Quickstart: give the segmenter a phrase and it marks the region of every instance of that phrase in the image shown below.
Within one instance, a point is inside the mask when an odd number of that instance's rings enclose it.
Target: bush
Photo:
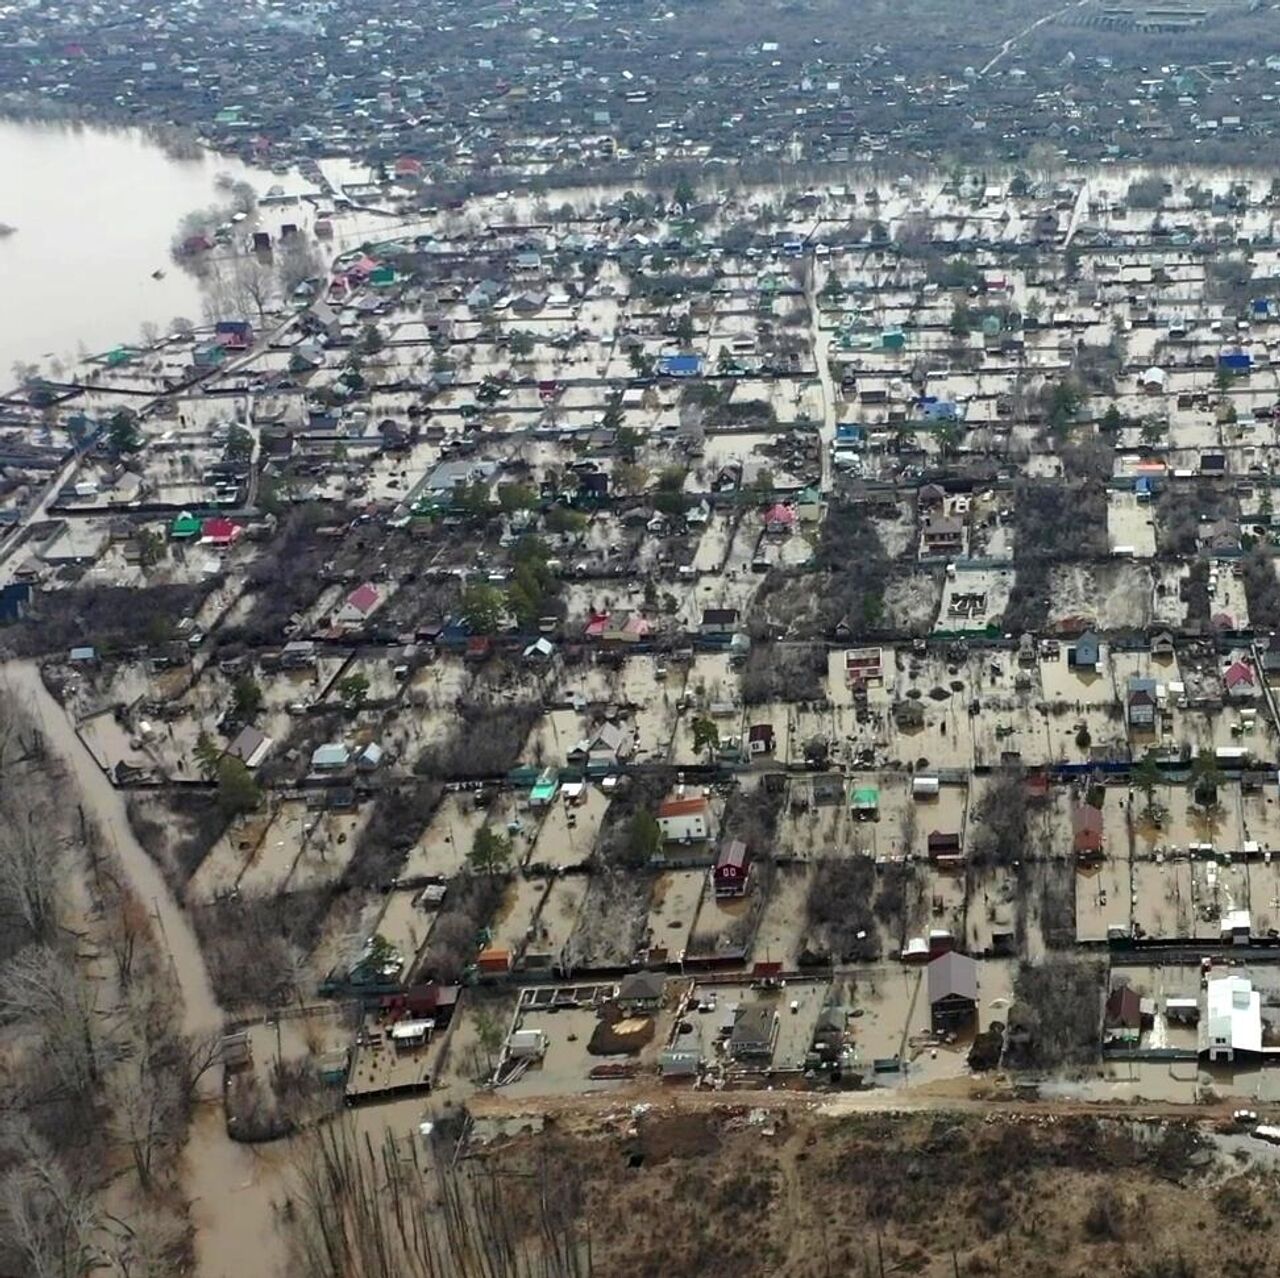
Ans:
[[[827,655],[825,646],[817,644],[781,645],[758,643],[751,648],[742,674],[741,687],[744,702],[749,706],[775,701],[816,701],[826,699]]]
[[[454,726],[449,738],[442,744],[428,748],[419,759],[414,769],[417,774],[445,781],[486,779],[503,777],[520,761],[521,753],[531,730],[542,714],[541,706],[531,701],[504,703],[475,700],[460,700],[456,706]]]
[[[820,862],[811,880],[806,901],[806,917],[817,945],[806,944],[805,951],[811,954],[826,954],[833,962],[872,961],[880,956],[879,936],[871,906],[875,884],[874,866],[870,858],[860,855],[837,860],[827,860]]]
[[[1051,1069],[1094,1062],[1098,1056],[1104,969],[1102,964],[1055,957],[1038,966],[1022,963],[1014,985],[1014,1003],[1010,1010],[1010,1033],[1005,1061],[1014,1068]]]
[[[369,819],[360,833],[343,878],[347,884],[363,887],[383,886],[398,873],[415,841],[426,827],[440,800],[444,789],[435,781],[410,781],[379,793],[374,800]]]

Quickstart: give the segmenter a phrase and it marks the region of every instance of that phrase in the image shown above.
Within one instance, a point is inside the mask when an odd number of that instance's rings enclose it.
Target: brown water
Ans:
[[[192,1203],[197,1269],[202,1278],[274,1278],[283,1271],[284,1245],[277,1228],[277,1205],[287,1193],[288,1144],[258,1148],[237,1144],[227,1138],[215,1072],[206,1076],[210,1091],[196,1109],[185,1154],[184,1189]],[[184,999],[184,1029],[194,1035],[219,1030],[224,1019],[209,982],[207,970],[192,927],[148,855],[132,834],[121,798],[77,736],[67,714],[45,688],[34,662],[10,662],[0,670],[0,676],[40,721],[51,751],[62,759],[74,779],[80,799],[105,830],[135,891],[152,908]]]
[[[76,734],[68,716],[44,686],[34,662],[11,662],[4,667],[3,678],[40,721],[51,750],[60,757],[74,778],[82,802],[101,825],[137,895],[153,912],[183,997],[185,1031],[196,1036],[220,1029],[224,1018],[215,998],[194,929],[155,865],[134,836],[128,822],[123,801]]]
[[[260,194],[280,179],[213,154],[197,160],[173,160],[136,130],[109,131],[0,121],[0,222],[17,228],[13,235],[0,236],[0,272],[5,301],[0,310],[0,384],[9,385],[14,361],[42,363],[51,355],[69,365],[81,342],[92,353],[137,340],[144,322],[164,327],[177,315],[201,322],[203,306],[197,281],[170,262],[169,245],[183,215],[222,202],[214,184],[219,172],[250,181]],[[158,268],[166,273],[161,281],[150,278]]]

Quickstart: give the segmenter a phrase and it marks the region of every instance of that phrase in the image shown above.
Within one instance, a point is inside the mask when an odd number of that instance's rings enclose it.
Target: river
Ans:
[[[208,154],[193,160],[175,160],[138,131],[21,123],[0,120],[0,170],[7,178],[0,186],[0,222],[16,228],[15,233],[0,237],[0,275],[4,288],[4,304],[0,308],[0,384],[8,386],[15,361],[45,364],[50,356],[70,365],[81,344],[92,353],[138,339],[143,323],[165,326],[177,315],[202,322],[202,302],[199,282],[171,262],[168,248],[184,214],[220,202],[215,180],[221,172],[250,182],[260,195],[282,179],[229,158]],[[151,278],[156,269],[165,272],[161,280]]]

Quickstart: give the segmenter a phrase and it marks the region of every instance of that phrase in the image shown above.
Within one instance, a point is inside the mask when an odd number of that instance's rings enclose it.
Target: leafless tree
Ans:
[[[54,1092],[68,1098],[83,1098],[102,1081],[102,1045],[98,1038],[95,990],[66,954],[47,945],[28,945],[0,969],[0,1023],[25,1024],[37,1030],[42,1037],[49,1082]]]
[[[284,241],[278,256],[278,274],[281,291],[286,297],[292,294],[301,284],[322,274],[324,270],[324,264],[318,251],[313,243],[300,234]]]
[[[21,816],[12,811],[13,801],[0,800],[0,918],[8,919],[13,938],[46,944],[52,941],[58,927],[62,902],[61,881],[63,850],[59,839],[47,822],[38,822],[34,808]]]
[[[34,1278],[79,1278],[97,1267],[100,1258],[95,1239],[100,1221],[90,1186],[72,1177],[38,1135],[23,1123],[6,1129],[2,1142],[10,1166],[0,1181],[0,1265],[6,1272],[21,1273]]]

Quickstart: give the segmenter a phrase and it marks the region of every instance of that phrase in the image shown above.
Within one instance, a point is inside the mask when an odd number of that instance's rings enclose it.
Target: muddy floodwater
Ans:
[[[132,834],[121,795],[112,786],[78,736],[64,710],[45,688],[38,669],[33,663],[13,662],[4,667],[3,678],[40,721],[51,751],[66,765],[89,815],[97,819],[109,843],[116,852],[135,892],[152,912],[161,933],[161,941],[170,956],[184,1002],[184,1029],[195,1036],[219,1030],[223,1019],[210,984],[205,964],[192,926],[165,883],[157,867]]]
[[[219,202],[215,179],[221,172],[250,182],[261,195],[277,179],[226,157],[207,155],[195,160],[174,160],[137,130],[110,131],[0,121],[0,222],[16,230],[0,237],[0,274],[4,287],[4,305],[0,309],[0,382],[9,383],[14,362],[40,363],[46,373],[48,356],[70,364],[81,342],[92,353],[137,340],[143,323],[166,326],[177,315],[201,322],[202,304],[198,282],[170,262],[169,245],[183,215]]]

